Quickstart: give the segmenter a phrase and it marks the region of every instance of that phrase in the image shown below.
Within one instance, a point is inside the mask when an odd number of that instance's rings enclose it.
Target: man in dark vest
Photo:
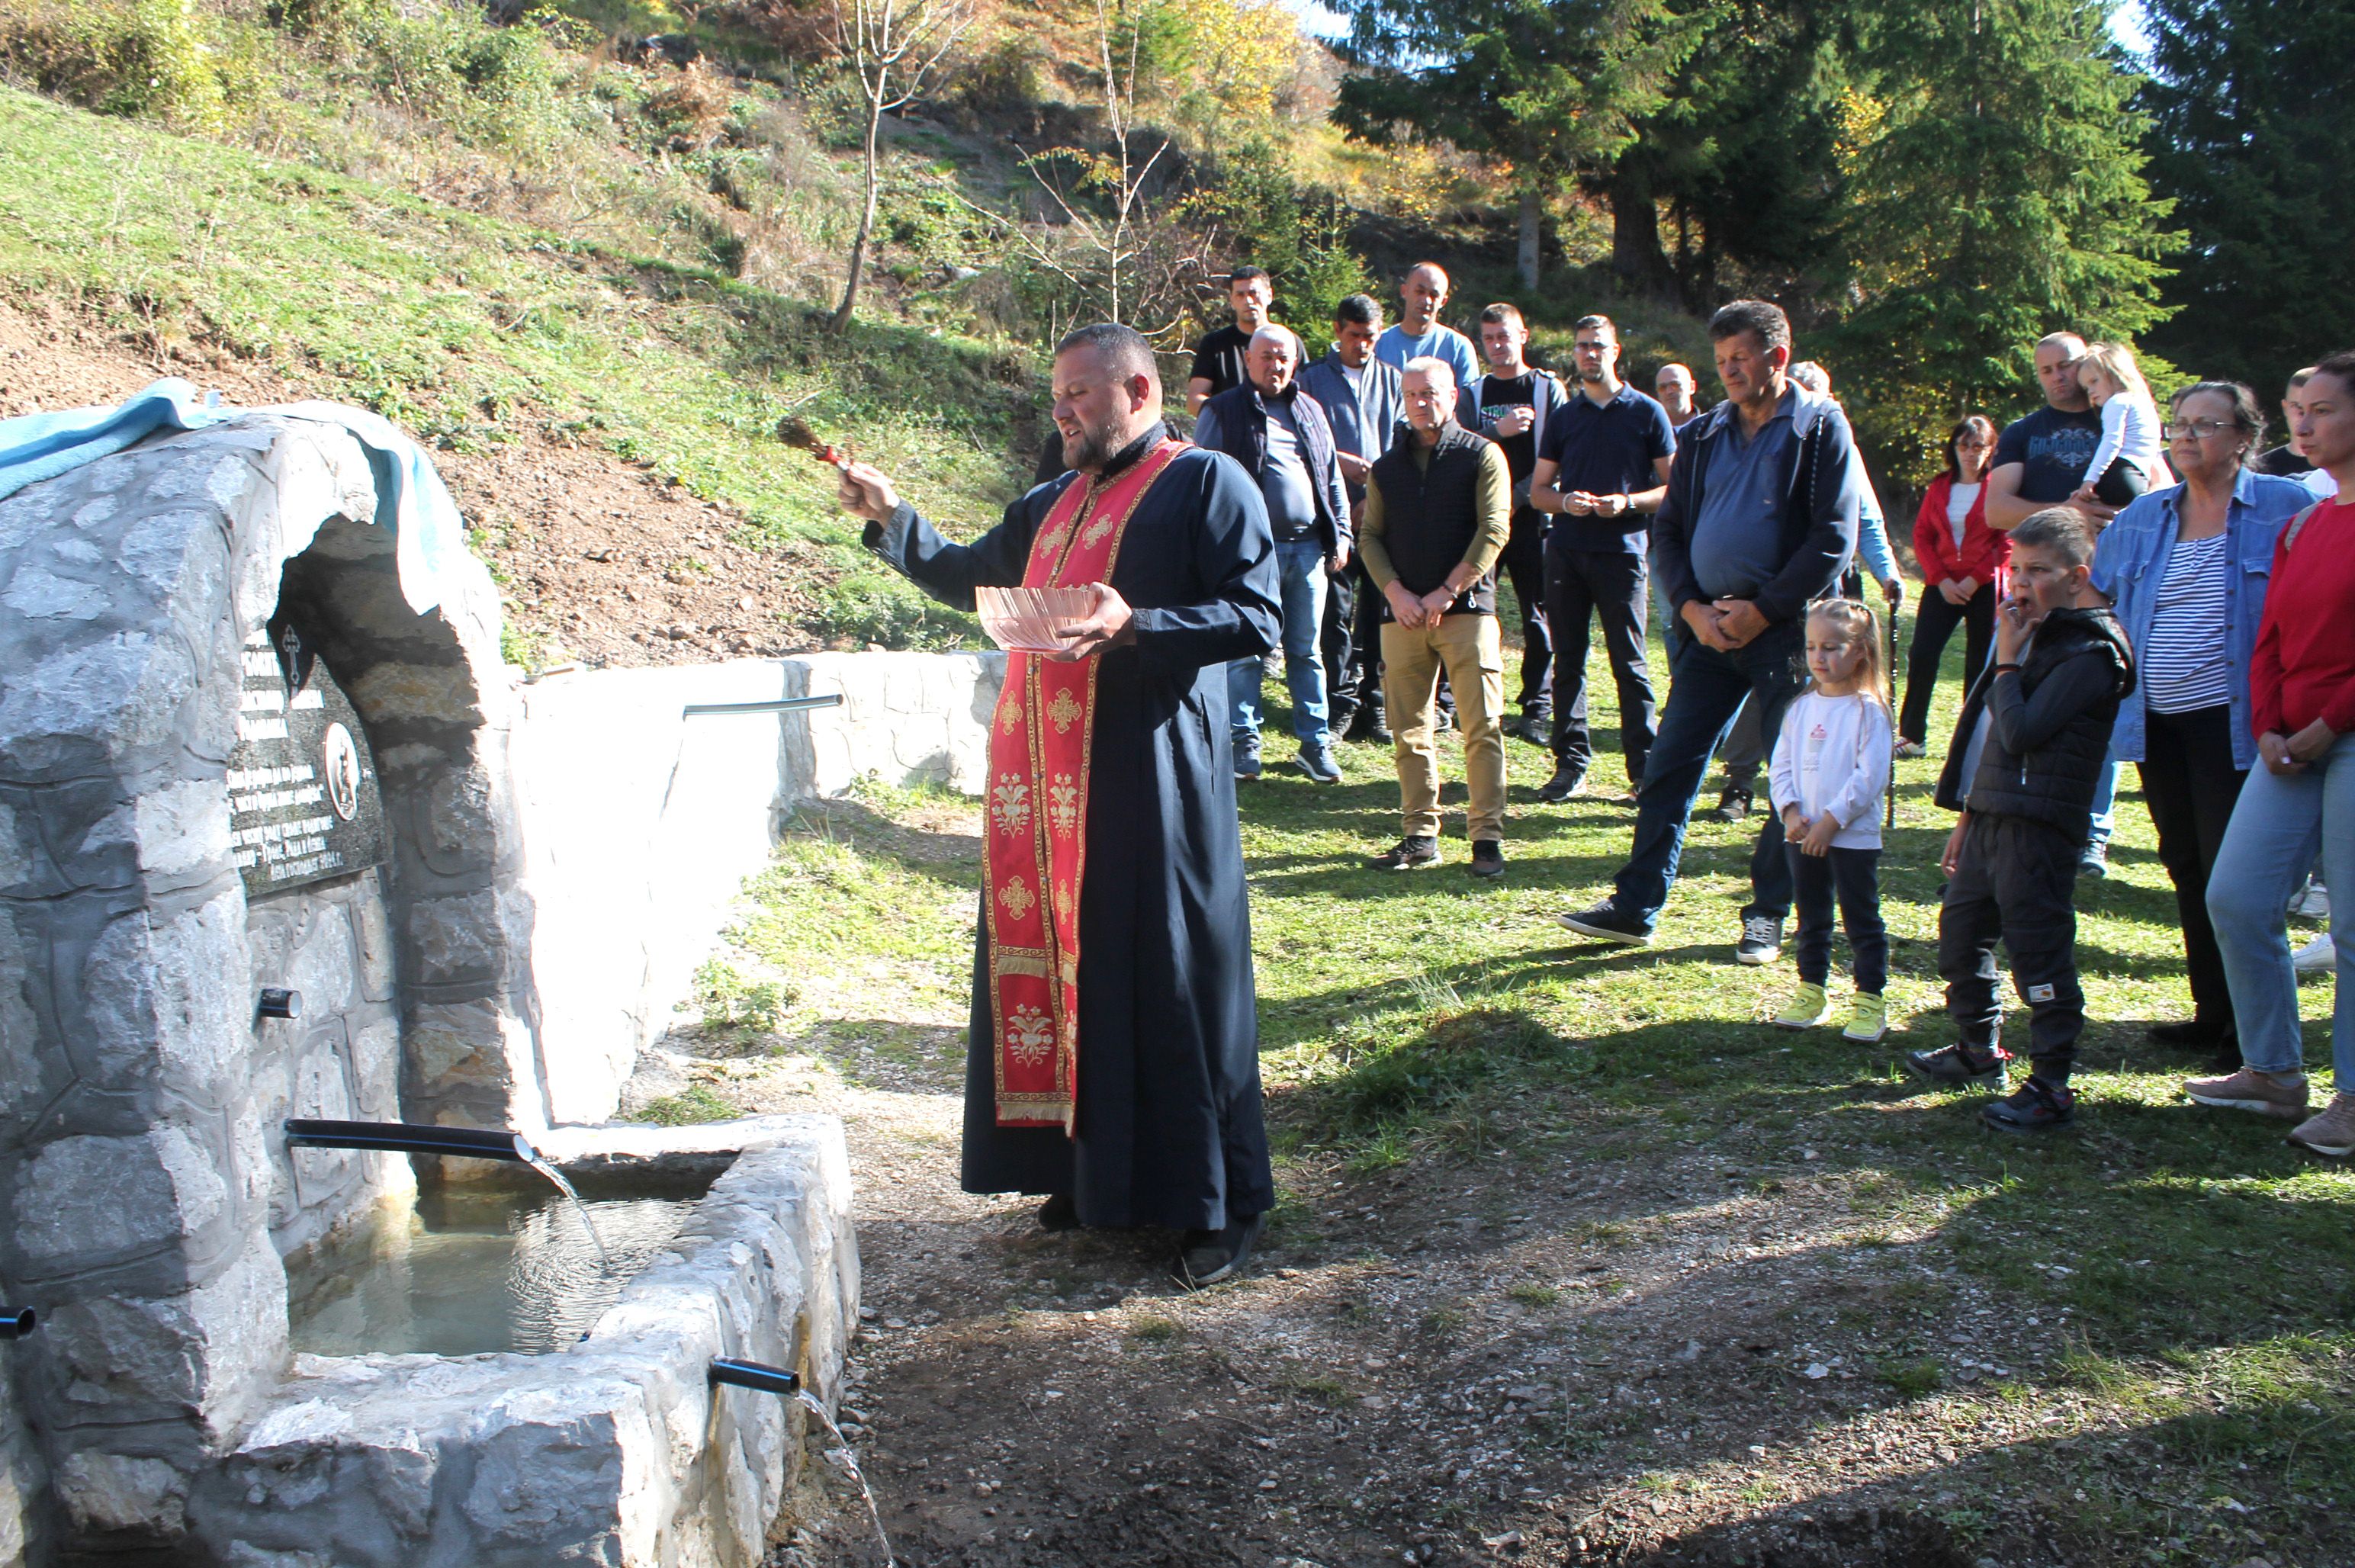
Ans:
[[[1354,540],[1331,427],[1316,398],[1300,395],[1295,377],[1301,356],[1300,340],[1287,328],[1272,324],[1260,327],[1249,343],[1246,382],[1206,401],[1195,425],[1196,444],[1233,457],[1260,487],[1273,529],[1284,609],[1282,641],[1301,768],[1318,783],[1337,784],[1342,775],[1333,753],[1326,675],[1319,642],[1329,578],[1348,566]],[[1230,666],[1231,725],[1236,777],[1249,779],[1260,774],[1262,662],[1252,657]]]
[[[1425,356],[1408,361],[1402,377],[1407,429],[1371,469],[1359,535],[1366,571],[1384,596],[1383,685],[1401,792],[1402,838],[1374,864],[1402,871],[1437,864],[1440,790],[1433,740],[1437,675],[1444,664],[1456,699],[1465,748],[1473,874],[1485,879],[1502,876],[1501,831],[1506,802],[1501,636],[1496,615],[1494,568],[1509,538],[1513,506],[1510,470],[1501,449],[1455,421],[1457,389],[1453,368],[1443,359]]]

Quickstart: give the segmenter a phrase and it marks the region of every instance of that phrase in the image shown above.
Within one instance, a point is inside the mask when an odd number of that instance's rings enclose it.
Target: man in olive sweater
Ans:
[[[1433,736],[1438,671],[1445,667],[1464,735],[1473,874],[1483,879],[1502,876],[1501,831],[1506,802],[1501,636],[1496,615],[1494,567],[1509,537],[1513,503],[1509,467],[1500,448],[1455,422],[1456,379],[1446,361],[1426,356],[1404,366],[1403,396],[1407,429],[1370,470],[1359,538],[1361,563],[1385,600],[1381,640],[1384,700],[1392,731],[1402,804],[1403,838],[1373,863],[1389,869],[1412,869],[1438,863],[1439,777]]]

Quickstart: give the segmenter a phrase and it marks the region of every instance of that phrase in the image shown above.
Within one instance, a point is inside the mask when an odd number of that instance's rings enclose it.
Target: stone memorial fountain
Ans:
[[[371,453],[336,424],[272,412],[152,439],[0,501],[0,1304],[37,1310],[40,1333],[0,1347],[0,1564],[119,1562],[288,1568],[757,1563],[797,1482],[803,1409],[720,1359],[786,1369],[821,1403],[830,1400],[858,1288],[841,1132],[828,1117],[772,1117],[682,1129],[555,1125],[585,1097],[539,988],[546,975],[510,753],[519,704],[498,655],[496,591],[470,557],[421,571],[380,517]],[[288,1136],[289,1121],[495,1130],[584,1187],[580,1210],[523,1164]]]

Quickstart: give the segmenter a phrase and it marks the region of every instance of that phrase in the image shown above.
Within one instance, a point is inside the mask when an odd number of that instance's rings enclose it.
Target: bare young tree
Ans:
[[[1143,31],[1128,0],[1095,0],[1095,37],[1104,139],[1100,146],[1063,145],[1029,152],[1023,162],[1061,220],[1040,226],[983,208],[953,192],[968,209],[991,219],[1032,263],[1063,281],[1075,319],[1105,320],[1135,326],[1150,337],[1165,337],[1176,328],[1203,269],[1191,239],[1157,212],[1146,194],[1154,170],[1174,144],[1167,135],[1141,156],[1137,102]],[[1062,305],[1057,305],[1050,338],[1060,333]]]
[[[831,43],[837,56],[858,74],[866,111],[864,132],[864,198],[843,297],[832,321],[837,330],[846,329],[852,317],[872,239],[879,196],[879,135],[882,118],[911,102],[979,16],[981,0],[835,0]]]

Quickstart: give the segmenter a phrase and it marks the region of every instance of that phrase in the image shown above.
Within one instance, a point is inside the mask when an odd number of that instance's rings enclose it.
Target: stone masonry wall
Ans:
[[[746,880],[763,869],[796,802],[841,795],[868,775],[898,786],[931,782],[977,795],[986,773],[988,726],[1005,662],[1002,654],[839,654],[565,675],[524,687],[514,752],[535,922],[532,948],[551,1115],[558,1124],[602,1121],[613,1114],[639,1050],[660,1035],[692,990],[692,974],[716,947]],[[841,692],[844,706],[800,714],[680,717],[687,704],[759,701]]]
[[[70,1556],[183,1552],[191,1487],[287,1366],[285,1280],[272,1240],[310,1200],[290,1175],[274,1119],[307,1094],[381,1104],[382,955],[370,977],[369,895],[324,894],[251,921],[232,857],[225,765],[235,742],[243,646],[287,590],[308,594],[335,628],[324,654],[371,731],[396,854],[382,891],[410,1049],[405,1090],[436,1115],[530,1125],[544,1115],[529,1031],[527,901],[514,883],[521,855],[505,795],[506,686],[496,660],[496,592],[477,568],[434,615],[417,616],[403,601],[364,452],[339,428],[257,415],[208,431],[155,439],[0,502],[0,1299],[45,1313],[37,1354],[0,1354],[50,1479],[57,1551]],[[337,961],[353,965],[345,1059],[310,1035],[256,1038],[253,988],[258,975]],[[322,1210],[359,1201],[390,1160],[373,1157],[328,1181]],[[339,896],[347,939],[324,912]]]

